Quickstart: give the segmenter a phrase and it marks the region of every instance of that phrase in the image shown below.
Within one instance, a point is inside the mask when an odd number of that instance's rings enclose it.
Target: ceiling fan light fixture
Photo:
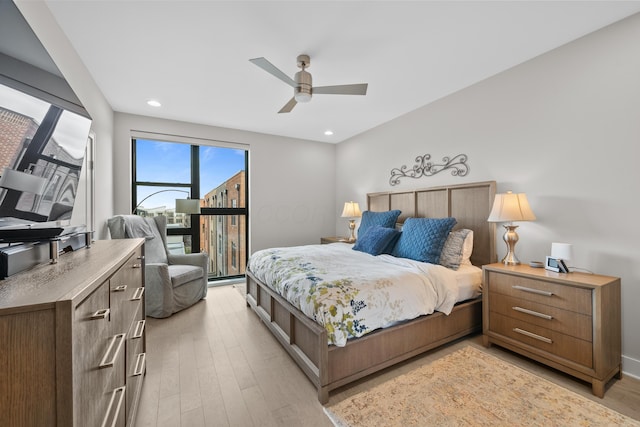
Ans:
[[[294,89],[294,97],[298,103],[305,103],[310,101],[312,96],[312,77],[310,73],[306,72],[303,67],[303,69],[295,74],[294,78],[296,85]]]
[[[300,90],[296,88],[294,96],[294,99],[299,103],[305,103],[310,101],[312,97],[311,93]]]

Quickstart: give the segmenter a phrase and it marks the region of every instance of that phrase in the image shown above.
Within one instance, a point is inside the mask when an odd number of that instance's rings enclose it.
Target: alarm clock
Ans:
[[[561,259],[550,256],[546,256],[545,269],[556,272],[561,273],[569,273],[569,270],[565,262]]]

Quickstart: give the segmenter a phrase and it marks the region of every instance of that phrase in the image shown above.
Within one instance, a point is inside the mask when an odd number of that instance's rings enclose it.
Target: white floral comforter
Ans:
[[[449,314],[457,300],[458,290],[454,272],[444,267],[386,255],[373,256],[362,252],[352,250],[350,245],[339,243],[334,244],[265,249],[255,253],[250,257],[248,268],[259,280],[269,286],[309,317],[327,329],[329,344],[344,346],[349,338],[358,337],[377,329],[386,327],[395,323],[438,311]]]

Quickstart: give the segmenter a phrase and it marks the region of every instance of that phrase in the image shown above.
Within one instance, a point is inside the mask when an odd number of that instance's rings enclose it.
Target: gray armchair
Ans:
[[[146,239],[145,244],[145,299],[146,315],[157,318],[167,317],[194,304],[205,297],[207,292],[208,264],[208,255],[204,253],[182,254],[170,254],[167,248],[166,231],[166,217],[160,216],[145,218],[135,215],[119,215],[108,219],[108,228],[113,239],[142,237]]]

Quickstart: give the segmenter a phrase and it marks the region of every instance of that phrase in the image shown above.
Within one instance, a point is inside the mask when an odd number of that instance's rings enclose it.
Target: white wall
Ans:
[[[390,122],[337,145],[337,204],[353,198],[364,204],[366,192],[491,180],[497,181],[498,191],[526,192],[538,221],[520,224],[517,254],[522,261],[543,260],[553,242],[571,242],[574,246],[574,259],[571,264],[602,274],[622,277],[623,370],[640,378],[640,270],[640,229],[637,225],[640,211],[640,112],[640,56],[637,49],[640,36],[640,18],[638,14]],[[470,173],[465,177],[453,177],[447,172],[420,180],[403,179],[400,185],[391,188],[388,181],[391,169],[403,165],[414,166],[414,157],[429,153],[434,161],[465,152],[469,157]],[[499,232],[497,246],[500,259],[506,251]],[[335,229],[340,232],[345,225],[338,221]]]
[[[335,145],[274,136],[243,131],[188,123],[120,113],[115,114],[115,139],[114,154],[118,172],[114,178],[114,185],[118,190],[115,196],[115,213],[126,213],[130,211],[131,197],[131,142],[132,131],[138,131],[204,139],[214,146],[217,142],[249,145],[249,227],[251,252],[269,247],[319,243],[321,236],[331,235],[335,226]]]
[[[113,196],[114,191],[112,178],[113,170],[112,154],[113,138],[113,112],[100,90],[68,40],[51,14],[45,3],[25,0],[15,0],[16,5],[69,84],[92,118],[92,129],[96,136],[96,161],[95,166],[96,184],[95,216],[97,225],[104,224],[113,211]],[[85,216],[87,200],[83,196],[85,192],[87,170],[84,166],[78,190],[79,196],[76,200],[72,220],[74,224],[87,223]],[[106,238],[106,227],[99,227],[96,231],[96,238]]]

